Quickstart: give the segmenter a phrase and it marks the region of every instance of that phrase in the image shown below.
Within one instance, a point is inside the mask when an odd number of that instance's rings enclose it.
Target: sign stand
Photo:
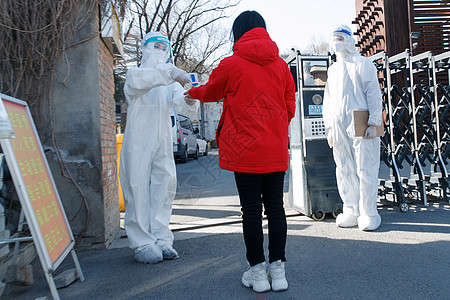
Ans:
[[[60,300],[53,277],[54,272],[70,252],[80,281],[84,281],[84,276],[74,249],[75,241],[59,196],[44,153],[27,103],[15,98],[0,94],[0,134],[3,126],[9,128],[4,123],[4,109],[6,111],[13,133],[6,131],[6,135],[0,136],[0,143],[3,151],[22,207],[21,218],[25,215],[31,234],[53,298]],[[16,243],[15,249],[19,249],[17,244],[25,238],[12,238],[0,242],[1,243]]]

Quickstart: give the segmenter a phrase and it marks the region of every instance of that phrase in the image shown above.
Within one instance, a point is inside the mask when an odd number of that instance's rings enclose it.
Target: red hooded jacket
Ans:
[[[190,96],[203,102],[215,102],[223,99],[223,110],[216,134],[216,138],[219,148],[219,164],[221,168],[231,171],[250,173],[265,173],[285,171],[288,167],[288,126],[295,113],[295,89],[292,76],[285,61],[279,57],[278,47],[271,39],[264,28],[254,28],[246,33],[235,43],[233,48],[234,54],[222,60],[218,66],[212,72],[206,84],[189,90]]]

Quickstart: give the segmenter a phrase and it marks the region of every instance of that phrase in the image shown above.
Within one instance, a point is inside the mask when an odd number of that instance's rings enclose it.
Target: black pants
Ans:
[[[265,261],[263,244],[262,215],[262,206],[264,203],[265,214],[268,218],[269,236],[269,263],[279,260],[286,261],[285,256],[285,250],[287,230],[286,218],[283,203],[283,188],[285,172],[263,173],[244,173],[234,172],[235,179],[240,198],[243,215],[243,230],[245,243],[247,250],[247,259],[250,265],[253,266]]]

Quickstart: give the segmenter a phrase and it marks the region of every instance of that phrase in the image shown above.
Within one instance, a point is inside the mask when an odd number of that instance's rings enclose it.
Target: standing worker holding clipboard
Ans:
[[[336,165],[336,176],[339,193],[343,202],[343,213],[337,216],[336,225],[340,227],[350,227],[357,226],[362,230],[368,231],[377,229],[382,222],[377,210],[378,176],[380,160],[380,141],[378,127],[382,126],[382,103],[376,68],[370,60],[362,56],[357,52],[350,28],[344,24],[333,31],[330,43],[332,49],[336,55],[337,61],[329,69],[323,104],[323,115],[325,127],[329,129],[328,138],[329,145],[333,148],[333,154]],[[360,135],[356,134],[362,122],[364,127]],[[364,113],[367,119],[361,122]]]

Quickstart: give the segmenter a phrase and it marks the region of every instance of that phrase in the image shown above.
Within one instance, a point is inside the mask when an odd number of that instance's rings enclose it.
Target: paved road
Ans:
[[[185,164],[177,164],[179,183],[177,197],[175,201],[171,226],[175,235],[175,247],[180,253],[180,259],[153,265],[142,265],[133,261],[133,251],[127,247],[127,239],[119,236],[109,250],[82,252],[78,254],[86,279],[59,290],[62,299],[450,299],[450,287],[448,283],[450,264],[448,257],[450,249],[450,206],[443,202],[430,202],[427,206],[413,205],[408,213],[400,213],[397,208],[387,206],[378,208],[383,220],[380,228],[374,232],[362,232],[356,228],[340,229],[335,226],[334,219],[328,218],[321,222],[316,222],[307,217],[299,215],[288,217],[287,263],[286,272],[290,287],[286,292],[276,293],[256,294],[241,285],[240,278],[246,268],[245,251],[240,223],[240,210],[232,173],[217,168],[217,152],[205,157],[200,157],[198,161],[191,160]],[[5,299],[33,299],[50,294],[40,266],[35,264],[35,284],[29,287],[17,286],[9,290]],[[64,262],[59,271],[73,267],[70,258]],[[232,223],[221,226],[207,226],[227,222]],[[287,208],[288,214],[295,214],[294,210]]]

